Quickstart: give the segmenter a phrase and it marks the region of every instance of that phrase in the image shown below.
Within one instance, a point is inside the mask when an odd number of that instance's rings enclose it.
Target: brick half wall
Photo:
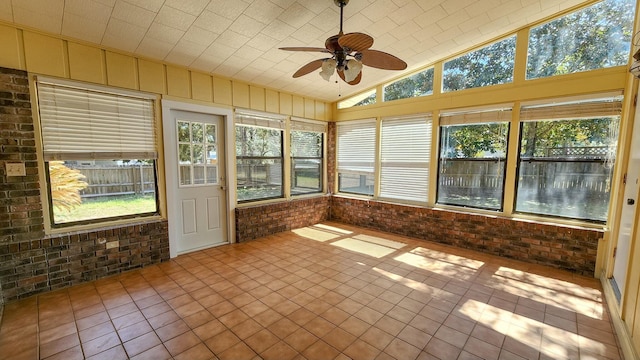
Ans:
[[[376,201],[332,196],[330,220],[360,226],[483,252],[508,258],[562,269],[588,276],[594,276],[597,254],[598,242],[603,239],[604,233],[600,230],[524,221],[494,216],[394,204]]]
[[[309,226],[329,219],[330,196],[320,196],[311,198],[297,199],[291,201],[235,208],[236,224],[236,241],[243,242],[285,231]]]
[[[100,230],[52,236],[39,239],[0,244],[0,281],[5,302],[16,300],[47,291],[63,288],[159,262],[169,259],[168,226],[166,219],[144,223]],[[117,244],[112,249],[109,244]]]

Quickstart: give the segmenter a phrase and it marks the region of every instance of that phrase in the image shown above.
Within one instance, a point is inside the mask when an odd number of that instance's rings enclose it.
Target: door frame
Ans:
[[[235,218],[235,200],[236,196],[235,191],[235,166],[231,166],[235,161],[235,152],[232,151],[234,142],[234,132],[233,109],[227,108],[196,104],[163,99],[161,100],[162,110],[162,129],[166,129],[169,126],[175,126],[175,122],[171,115],[172,111],[182,111],[221,116],[223,120],[225,147],[225,169],[226,178],[225,182],[226,190],[227,231],[228,243],[236,243]],[[170,257],[173,258],[177,256],[177,244],[179,237],[178,230],[182,224],[177,224],[179,218],[175,214],[176,195],[172,190],[178,186],[177,181],[177,165],[175,162],[169,163],[166,152],[164,153],[165,175],[169,242]],[[163,151],[167,151],[164,145],[173,140],[168,138],[168,132],[163,130]]]

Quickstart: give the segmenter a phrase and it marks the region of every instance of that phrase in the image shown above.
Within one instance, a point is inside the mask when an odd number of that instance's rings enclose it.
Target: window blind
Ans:
[[[622,110],[622,96],[601,99],[586,99],[574,102],[551,101],[546,104],[523,105],[521,108],[520,117],[522,121],[550,120],[565,119],[578,119],[619,116]]]
[[[325,133],[327,132],[327,123],[325,122],[311,120],[292,118],[291,121],[291,130]]]
[[[67,82],[61,83],[40,80],[36,82],[45,160],[122,159],[157,159],[155,122],[153,99],[97,90],[72,85]]]
[[[247,110],[236,110],[235,117],[235,123],[238,125],[243,125],[267,128],[273,128],[283,130],[285,129],[285,117],[275,114],[261,113],[255,112],[251,112]]]
[[[372,119],[370,120],[349,122],[345,123],[340,123],[337,125],[338,149],[338,172],[343,172],[363,174],[374,174],[376,138],[376,121]]]
[[[478,123],[484,123],[504,121],[511,121],[512,111],[511,107],[502,107],[500,108],[496,108],[490,109],[449,112],[443,112],[440,116],[440,126],[469,124]]]
[[[428,201],[429,171],[430,155],[432,139],[432,120],[431,115],[422,115],[403,118],[388,118],[382,120],[381,133],[381,153],[380,196],[382,197],[424,202]]]

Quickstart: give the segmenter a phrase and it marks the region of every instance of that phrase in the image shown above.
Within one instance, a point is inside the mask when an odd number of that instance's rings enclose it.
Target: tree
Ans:
[[[79,192],[88,187],[85,176],[78,170],[71,169],[64,165],[63,161],[49,161],[49,171],[52,201],[53,207],[57,209],[69,211],[83,203]]]
[[[384,101],[389,101],[426,95],[433,93],[433,86],[434,68],[430,68],[428,69],[406,78],[397,81],[388,85],[384,89]]]
[[[247,126],[236,126],[236,155],[239,157],[279,157],[282,153],[282,138],[280,130],[259,127]]]
[[[626,64],[628,60],[633,24],[635,1],[629,0],[607,0],[531,29],[529,39],[529,51],[527,66],[527,78],[530,79],[571,73]]]
[[[525,122],[523,125],[523,137],[521,143],[521,157],[542,157],[549,156],[549,149],[563,147],[608,146],[615,142],[616,136],[612,137],[612,132],[614,136],[619,121],[609,118],[598,118],[594,119],[567,120],[557,121],[539,121]]]
[[[513,36],[504,40],[471,52],[445,63],[443,70],[443,91],[452,91],[506,83],[512,82],[513,78],[516,37]]]
[[[486,157],[484,153],[497,154],[505,154],[508,128],[507,123],[485,123],[483,124],[462,125],[445,127],[443,134],[443,157],[450,158],[467,158]]]
[[[365,98],[357,103],[352,106],[362,106],[366,105],[375,104],[376,102],[376,94],[374,91],[374,93]]]

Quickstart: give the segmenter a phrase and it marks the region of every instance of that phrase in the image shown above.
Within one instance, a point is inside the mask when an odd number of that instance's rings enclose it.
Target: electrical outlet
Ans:
[[[26,176],[25,164],[23,163],[6,163],[6,175],[9,176]]]

